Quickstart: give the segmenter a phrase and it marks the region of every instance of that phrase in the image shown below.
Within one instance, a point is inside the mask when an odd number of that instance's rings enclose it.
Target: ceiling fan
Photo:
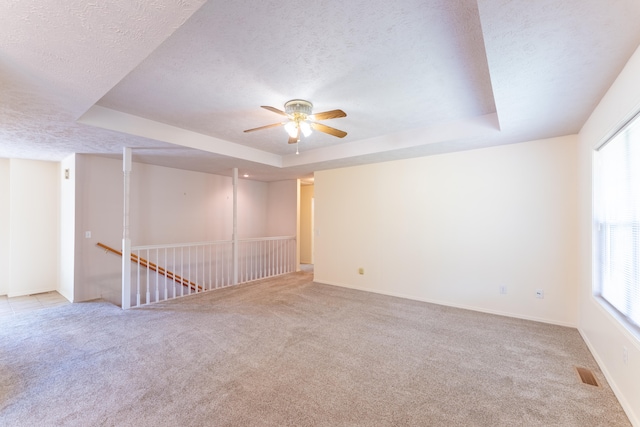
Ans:
[[[260,106],[263,108],[288,118],[288,121],[268,125],[246,130],[243,132],[249,132],[281,126],[283,125],[289,136],[288,144],[298,143],[302,134],[306,137],[314,130],[329,134],[337,137],[342,138],[348,134],[345,132],[316,122],[316,120],[325,120],[337,118],[346,117],[346,113],[340,109],[312,114],[313,104],[309,101],[298,99],[294,99],[284,103],[284,111],[270,106]]]

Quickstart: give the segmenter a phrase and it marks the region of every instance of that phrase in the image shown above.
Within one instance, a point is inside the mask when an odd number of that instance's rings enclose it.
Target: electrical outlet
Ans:
[[[363,269],[362,267],[358,269],[358,274],[363,275],[364,275],[364,267]]]
[[[505,285],[501,285],[499,288],[499,293],[502,294],[507,294],[507,287]]]
[[[536,298],[541,299],[545,298],[544,297],[544,290],[540,289],[536,290]]]
[[[623,350],[622,354],[623,358],[623,362],[626,366],[628,362],[628,350],[626,346],[623,346]]]
[[[91,231],[85,231],[85,238],[91,238],[92,234],[91,235]]]

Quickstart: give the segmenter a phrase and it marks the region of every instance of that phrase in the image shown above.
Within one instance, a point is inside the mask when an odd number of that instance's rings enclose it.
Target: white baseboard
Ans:
[[[411,300],[435,304],[491,314],[515,318],[568,327],[577,328],[577,324],[559,321],[551,319],[540,318],[533,316],[520,315],[519,313],[504,312],[496,310],[492,310],[481,307],[471,306],[460,304],[455,304],[448,302],[430,299],[416,297],[399,293],[390,292],[375,290],[339,283],[319,280],[314,277],[314,282],[328,285],[341,287],[368,292],[395,297]]]
[[[601,358],[594,347],[591,343],[586,335],[581,328],[577,328],[580,334],[586,344],[608,383],[629,419],[629,420],[634,427],[640,427],[640,414],[637,414],[633,411],[639,409],[632,407],[618,388],[616,383],[608,370],[606,365]]]
[[[10,291],[7,295],[8,298],[12,298],[16,297],[32,295],[43,293],[51,292],[53,291],[57,291],[57,289],[53,288],[55,289],[41,289],[21,290],[15,293],[11,292]]]

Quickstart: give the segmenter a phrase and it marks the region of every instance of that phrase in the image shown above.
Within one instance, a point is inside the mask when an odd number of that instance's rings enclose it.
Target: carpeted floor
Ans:
[[[104,302],[80,303],[3,318],[0,328],[0,426],[432,426],[626,426],[630,424],[576,329],[473,312],[313,283],[311,273],[303,272],[126,311]],[[591,368],[602,387],[581,384],[574,366]]]

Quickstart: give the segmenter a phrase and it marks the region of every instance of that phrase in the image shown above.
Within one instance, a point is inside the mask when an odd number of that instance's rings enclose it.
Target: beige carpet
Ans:
[[[4,318],[0,330],[0,426],[439,426],[626,426],[630,424],[582,340],[575,329],[495,316],[312,283],[310,273],[295,273],[284,277],[225,289],[126,312],[105,302],[76,304]],[[583,385],[573,367],[582,366],[593,370],[602,387]]]

